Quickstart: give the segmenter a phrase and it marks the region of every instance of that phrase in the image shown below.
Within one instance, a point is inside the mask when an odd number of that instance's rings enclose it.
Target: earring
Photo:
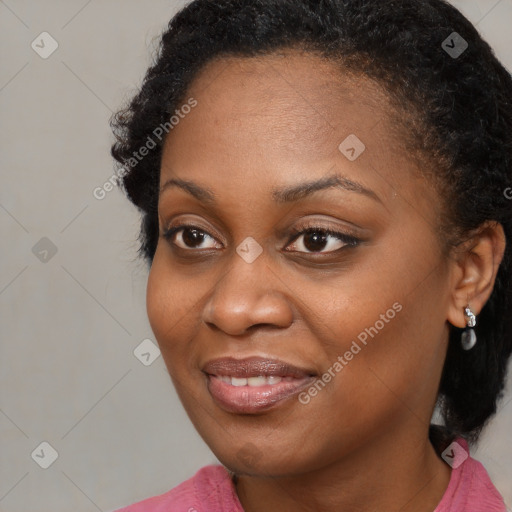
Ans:
[[[466,322],[466,328],[463,332],[461,336],[461,345],[464,350],[469,350],[473,348],[476,343],[477,339],[475,332],[473,328],[476,324],[476,317],[468,305],[465,309],[464,313],[467,319]]]

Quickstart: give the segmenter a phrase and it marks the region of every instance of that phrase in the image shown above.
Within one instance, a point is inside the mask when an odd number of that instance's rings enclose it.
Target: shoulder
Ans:
[[[464,440],[459,439],[455,442],[464,449],[465,453],[463,461],[458,466],[453,466],[451,478],[448,487],[442,500],[434,512],[507,512],[506,506],[502,497],[492,482],[486,470],[482,464],[470,456],[468,446]]]
[[[237,498],[228,471],[222,465],[210,465],[202,468],[193,476],[164,494],[151,497],[118,510],[114,512],[197,512],[204,509],[206,503],[209,511],[223,510],[222,506],[229,502],[236,505]]]

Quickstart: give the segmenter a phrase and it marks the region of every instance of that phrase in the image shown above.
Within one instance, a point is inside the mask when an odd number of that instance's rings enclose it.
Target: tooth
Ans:
[[[231,385],[236,386],[246,386],[248,382],[247,378],[239,378],[231,377]]]
[[[282,377],[278,376],[270,376],[266,378],[269,385],[271,385],[276,384],[282,381]]]
[[[231,378],[227,376],[221,376],[219,377],[222,382],[229,384],[231,384]]]
[[[249,387],[250,386],[255,386],[253,387],[263,386],[267,384],[267,380],[266,377],[262,376],[258,376],[256,377],[252,377],[247,379]]]

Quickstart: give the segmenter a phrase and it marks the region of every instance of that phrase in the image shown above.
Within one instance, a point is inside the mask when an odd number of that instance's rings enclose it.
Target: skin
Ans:
[[[465,243],[447,255],[437,228],[443,201],[430,182],[420,176],[414,159],[402,148],[405,130],[397,129],[385,92],[369,80],[340,72],[335,65],[310,54],[291,50],[256,58],[224,58],[209,63],[194,80],[185,98],[195,98],[199,104],[168,134],[162,158],[161,186],[171,178],[191,181],[216,195],[216,206],[199,200],[177,185],[161,191],[158,212],[161,232],[187,222],[200,229],[204,237],[194,242],[189,232],[178,232],[171,240],[160,236],[146,291],[148,316],[171,378],[192,423],[221,462],[238,475],[237,492],[245,511],[374,511],[431,512],[442,498],[449,481],[451,468],[437,456],[428,439],[428,430],[447,347],[449,324],[465,327],[464,308],[468,302],[477,316],[491,292],[505,244],[501,225],[486,224]],[[274,409],[251,415],[228,413],[212,401],[201,367],[213,358],[259,356],[281,359],[322,376],[349,348],[360,333],[377,322],[395,302],[403,307],[306,406],[293,397]],[[377,198],[341,188],[325,189],[290,203],[275,203],[271,190],[318,179],[336,174],[370,189]],[[352,247],[332,236],[314,246],[306,245],[306,235],[295,235],[290,229],[310,227],[304,223],[353,235],[362,241]],[[355,134],[367,147],[352,163],[337,148],[349,134]],[[264,251],[253,263],[246,263],[235,250],[250,235]]]

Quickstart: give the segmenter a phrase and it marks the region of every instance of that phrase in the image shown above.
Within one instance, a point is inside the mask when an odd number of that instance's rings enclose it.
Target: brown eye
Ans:
[[[322,252],[334,252],[346,246],[354,246],[358,244],[359,240],[352,236],[347,234],[326,229],[319,227],[317,228],[313,227],[299,232],[297,237],[294,238],[295,241],[293,245],[297,247],[292,250],[299,252],[311,253]],[[330,250],[322,251],[326,247]],[[297,242],[302,239],[302,241]]]
[[[172,228],[166,231],[162,236],[171,243],[182,249],[207,249],[214,248],[214,245],[204,246],[200,247],[201,244],[210,243],[210,244],[215,243],[215,239],[207,233],[196,226],[186,225],[180,225]]]

